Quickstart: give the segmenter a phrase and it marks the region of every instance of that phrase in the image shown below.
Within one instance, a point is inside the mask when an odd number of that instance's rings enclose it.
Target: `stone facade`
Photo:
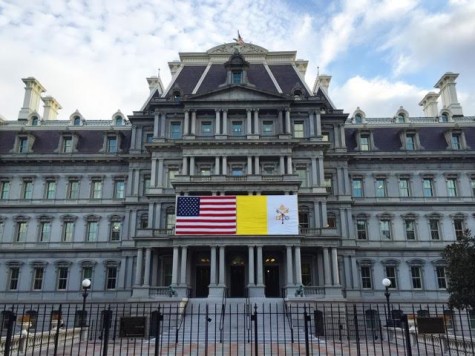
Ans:
[[[18,119],[0,122],[0,274],[7,276],[0,288],[1,300],[81,300],[80,285],[82,278],[92,279],[91,298],[95,300],[132,300],[198,298],[245,297],[275,297],[300,298],[302,285],[305,298],[320,300],[383,300],[382,278],[388,277],[393,283],[392,300],[446,300],[444,265],[439,252],[460,233],[473,225],[475,170],[471,162],[475,140],[474,118],[464,116],[455,92],[456,73],[446,73],[436,85],[444,100],[441,112],[437,108],[438,93],[431,93],[421,102],[427,117],[412,117],[401,107],[393,118],[368,118],[360,108],[350,115],[335,107],[327,93],[331,77],[320,75],[311,90],[303,79],[308,62],[296,59],[296,52],[272,52],[255,45],[224,44],[202,53],[180,53],[180,61],[170,62],[173,78],[166,89],[159,78],[147,78],[151,92],[142,108],[126,118],[119,110],[110,120],[92,121],[75,111],[68,120],[56,120],[59,103],[51,97],[40,97],[46,90],[35,78],[26,78],[25,100]],[[296,236],[214,236],[174,235],[176,195],[298,195],[300,234]],[[40,99],[46,104],[43,117],[37,112]]]

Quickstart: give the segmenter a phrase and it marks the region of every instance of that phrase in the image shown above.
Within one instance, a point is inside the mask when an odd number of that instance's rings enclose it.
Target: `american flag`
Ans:
[[[221,234],[225,235],[236,234],[236,196],[214,196],[188,197],[177,197],[176,222],[175,230],[177,235],[200,235]]]

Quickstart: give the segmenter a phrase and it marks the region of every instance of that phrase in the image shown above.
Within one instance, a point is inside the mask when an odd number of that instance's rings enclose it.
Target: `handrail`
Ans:
[[[291,343],[294,343],[294,335],[293,324],[291,315],[291,311],[290,311],[286,301],[285,298],[286,297],[283,297],[284,309],[285,315],[289,325],[289,328],[291,332]]]
[[[247,330],[248,334],[248,339],[250,342],[251,323],[252,312],[251,309],[251,304],[249,294],[249,289],[250,288],[246,287],[246,292],[245,311],[245,326]]]
[[[179,332],[183,324],[184,320],[186,316],[186,312],[187,308],[188,300],[185,300],[184,302],[183,311],[184,312],[180,313],[180,321],[176,329],[176,343],[178,343]],[[178,317],[178,311],[180,307],[181,306],[177,307],[177,319]]]
[[[224,332],[224,320],[226,307],[227,299],[227,288],[223,288],[223,294],[221,304],[221,311],[219,328],[220,334],[220,340],[221,344],[223,342]]]

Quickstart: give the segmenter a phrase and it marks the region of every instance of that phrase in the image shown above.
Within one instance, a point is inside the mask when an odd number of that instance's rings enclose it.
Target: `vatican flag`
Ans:
[[[285,195],[281,196],[236,196],[236,235],[298,235],[299,231],[298,226],[298,209],[297,196],[293,195]]]

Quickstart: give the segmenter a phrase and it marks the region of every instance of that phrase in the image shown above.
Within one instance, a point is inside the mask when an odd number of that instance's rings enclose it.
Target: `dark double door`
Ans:
[[[245,266],[240,265],[238,266],[231,266],[230,273],[230,290],[229,297],[234,298],[241,298],[245,297]]]
[[[209,292],[210,276],[210,266],[197,266],[196,269],[196,286],[195,297],[200,298],[204,298],[208,297]]]
[[[279,274],[279,266],[275,265],[271,265],[273,266],[265,266],[265,296],[269,298],[278,297],[282,296],[281,295],[280,291]]]

